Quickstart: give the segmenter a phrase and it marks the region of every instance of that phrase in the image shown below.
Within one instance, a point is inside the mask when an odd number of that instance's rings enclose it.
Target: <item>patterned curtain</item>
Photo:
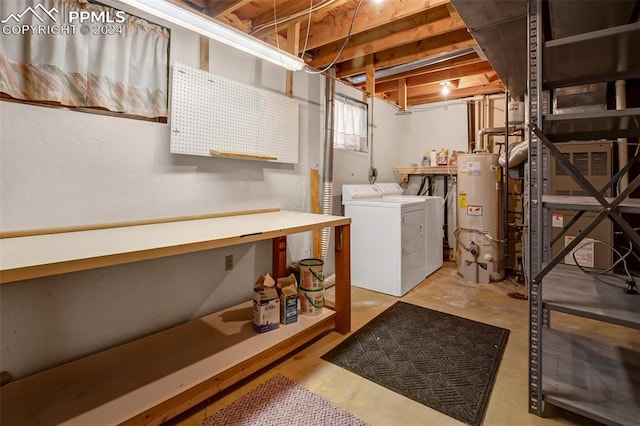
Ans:
[[[167,29],[109,7],[82,0],[1,0],[0,8],[0,91],[16,99],[30,101],[51,102],[72,107],[88,107],[151,118],[167,117],[167,98],[169,33]]]

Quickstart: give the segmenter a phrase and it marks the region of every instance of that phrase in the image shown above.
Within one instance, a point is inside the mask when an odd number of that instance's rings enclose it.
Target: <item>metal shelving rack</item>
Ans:
[[[611,139],[640,136],[640,108],[553,115],[545,91],[574,85],[607,82],[640,78],[640,57],[637,53],[640,42],[640,22],[624,22],[610,23],[603,28],[594,28],[592,24],[597,20],[582,20],[573,13],[578,9],[613,19],[628,17],[636,2],[595,1],[588,4],[555,0],[529,0],[527,21],[530,148],[526,187],[529,199],[525,222],[527,226],[529,313],[530,335],[529,384],[529,411],[542,416],[544,403],[555,405],[607,424],[636,425],[640,414],[640,353],[595,340],[553,329],[551,325],[551,312],[555,311],[640,330],[640,295],[627,295],[623,290],[605,285],[573,266],[558,264],[606,217],[616,224],[633,246],[636,253],[640,253],[640,236],[619,213],[640,214],[640,199],[628,197],[640,186],[640,176],[636,176],[618,196],[605,198],[603,194],[640,158],[637,154],[604,188],[595,189],[560,152],[555,144],[571,140]],[[596,212],[594,219],[556,256],[551,255],[550,209],[558,209]],[[573,197],[550,196],[549,166],[551,155],[563,166],[589,196]],[[551,19],[552,12],[570,16],[572,29],[554,31],[559,19]],[[555,39],[545,39],[545,35],[557,34]]]

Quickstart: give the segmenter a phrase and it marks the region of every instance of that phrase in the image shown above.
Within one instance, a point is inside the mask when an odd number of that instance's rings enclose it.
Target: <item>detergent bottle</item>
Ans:
[[[438,154],[437,161],[437,165],[440,166],[447,166],[448,164],[448,150],[444,146]]]
[[[423,155],[421,166],[424,167],[429,167],[431,164],[430,155],[428,150],[425,150],[424,154]]]

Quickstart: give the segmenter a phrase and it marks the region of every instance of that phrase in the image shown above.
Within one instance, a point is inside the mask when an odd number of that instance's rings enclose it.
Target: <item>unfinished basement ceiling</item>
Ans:
[[[494,69],[486,59],[458,13],[449,0],[384,0],[380,3],[372,0],[173,0],[185,7],[195,10],[262,40],[303,57],[309,67],[318,70],[334,65],[337,78],[368,93],[375,90],[375,96],[396,104],[402,110],[411,106],[453,99],[504,92],[504,85]],[[445,81],[451,91],[445,96],[440,92]]]

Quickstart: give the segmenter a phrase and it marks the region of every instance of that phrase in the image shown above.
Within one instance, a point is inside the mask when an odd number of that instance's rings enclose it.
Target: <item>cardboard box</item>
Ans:
[[[294,287],[284,287],[282,291],[280,298],[280,320],[282,324],[289,324],[297,322],[298,308],[298,295]]]
[[[253,327],[257,332],[261,333],[279,328],[280,316],[280,299],[275,288],[269,287],[259,288],[254,289],[253,298]]]

